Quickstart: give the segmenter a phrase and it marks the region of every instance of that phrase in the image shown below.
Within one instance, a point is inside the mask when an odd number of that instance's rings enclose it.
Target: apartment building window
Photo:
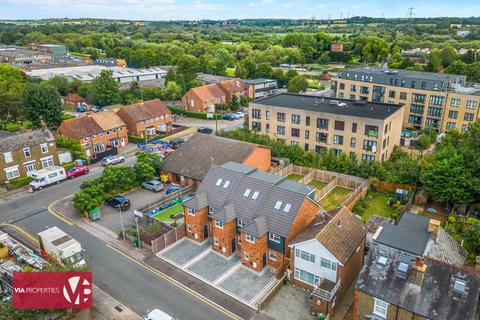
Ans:
[[[302,250],[298,249],[296,249],[295,252],[296,257],[308,262],[315,263],[315,255],[312,254]]]
[[[408,123],[415,125],[422,125],[423,119],[423,117],[422,116],[410,115],[408,119]]]
[[[426,89],[426,83],[424,80],[421,84],[421,89],[424,90]]]
[[[454,122],[447,122],[446,129],[449,130],[454,129],[456,127],[456,123]]]
[[[329,119],[317,118],[317,128],[319,129],[323,129],[328,130],[329,123]]]
[[[375,156],[371,155],[362,154],[362,160],[366,162],[370,162],[375,161]]]
[[[416,81],[411,81],[411,86],[409,87],[414,88],[415,88],[416,84]]]
[[[326,150],[326,148],[321,146],[316,145],[315,148],[315,152],[320,154],[324,154]]]
[[[270,125],[271,124],[267,123],[265,129],[266,127],[266,133],[269,133],[270,131]]]
[[[280,122],[285,122],[286,117],[285,114],[286,113],[282,113],[278,112],[277,115],[277,121]]]
[[[439,120],[437,119],[427,118],[425,124],[425,126],[434,128],[438,128],[439,126]]]
[[[343,136],[338,135],[334,135],[333,138],[333,144],[342,145],[343,145]]]
[[[261,127],[261,122],[252,121],[252,130],[256,131],[260,131],[262,130]]]
[[[43,168],[48,168],[54,166],[53,157],[54,156],[50,156],[50,157],[41,158],[40,160]]]
[[[401,87],[405,87],[406,85],[406,80],[402,79],[400,83]]]
[[[412,96],[412,101],[414,102],[421,103],[425,103],[426,99],[426,95],[424,94],[420,94],[414,93]]]
[[[309,144],[307,143],[304,144],[304,149],[305,151],[309,151]]]
[[[335,121],[334,124],[334,129],[336,130],[343,131],[345,126],[345,122],[343,121]]]
[[[340,156],[342,154],[342,150],[340,149],[336,149],[334,148],[332,149],[336,157],[337,155],[337,157]]]
[[[309,139],[309,130],[305,130],[305,134],[304,135],[305,139]]]
[[[7,179],[9,180],[17,178],[20,176],[20,173],[18,169],[18,165],[16,166],[9,167],[4,169]]]
[[[352,84],[351,87],[351,92],[356,92],[357,86],[354,84]]]
[[[356,95],[352,94],[350,96],[350,100],[356,100]]]
[[[389,98],[395,98],[396,96],[396,91],[389,91]]]
[[[464,120],[467,121],[473,121],[474,119],[474,114],[472,113],[465,113],[464,116]]]
[[[270,120],[270,111],[266,111],[266,120]]]
[[[462,132],[466,132],[468,129],[468,124],[463,124],[462,127]]]
[[[398,86],[399,82],[398,83],[398,79],[395,79],[394,81],[394,85],[397,86]]]
[[[48,147],[46,143],[42,144],[41,143],[40,148],[42,153],[48,153]]]
[[[365,150],[371,152],[376,152],[376,150],[377,142],[372,140],[364,139],[363,144],[363,150]]]
[[[310,126],[310,116],[306,116],[305,123],[306,126]]]
[[[401,92],[400,95],[400,100],[406,100],[407,98],[407,93],[405,92]]]
[[[319,277],[307,271],[297,268],[295,268],[295,277],[296,279],[314,286],[319,282]]]
[[[280,135],[285,135],[285,127],[283,126],[277,126],[277,134]]]
[[[327,259],[321,258],[321,266],[325,268],[329,269],[333,271],[336,271],[337,269],[337,263],[333,261]]]
[[[363,86],[361,86],[360,91],[361,94],[369,94],[369,87]]]
[[[222,221],[216,220],[215,221],[215,226],[220,229],[223,229],[223,225],[224,225]]]
[[[458,111],[456,111],[450,110],[448,116],[449,118],[453,119],[457,119],[458,115]]]
[[[291,116],[291,120],[292,124],[298,124],[296,125],[300,124],[300,119],[301,119],[300,115],[292,114]]]
[[[355,148],[356,144],[356,138],[351,138],[351,140],[350,147]]]
[[[323,143],[327,143],[328,135],[327,133],[317,132],[316,135],[316,141],[319,142]]]
[[[357,131],[357,123],[352,123],[352,133],[356,133]]]
[[[378,137],[378,135],[379,127],[377,126],[369,125],[365,125],[365,132],[364,130],[365,135],[366,135],[370,137]]]
[[[339,89],[341,90],[345,90],[345,83],[339,83]]]
[[[252,118],[255,119],[261,119],[261,110],[257,109],[252,109]]]
[[[246,233],[245,236],[246,241],[251,243],[255,243],[255,239],[253,235],[251,234]]]
[[[23,148],[24,157],[27,158],[31,157],[31,155],[30,148],[26,147],[28,148]]]
[[[442,115],[442,108],[430,107],[428,107],[427,115],[437,117],[441,117]]]
[[[386,148],[387,143],[387,139],[384,139],[382,143],[382,147],[385,148]]]
[[[475,109],[477,107],[477,103],[476,101],[468,100],[466,106],[467,109]]]
[[[424,106],[415,104],[412,104],[410,107],[410,111],[411,113],[422,114],[424,113]]]
[[[13,157],[11,152],[5,152],[4,154],[3,152],[4,158],[5,163],[9,163],[13,161]]]
[[[444,102],[444,97],[440,96],[437,96],[434,95],[430,96],[430,104],[433,105],[438,105],[442,106]]]
[[[452,98],[451,101],[450,105],[452,106],[450,107],[459,107],[460,103],[460,99]]]
[[[374,304],[373,313],[383,318],[386,318],[388,313],[388,305],[390,305],[386,302],[376,298],[374,298]]]

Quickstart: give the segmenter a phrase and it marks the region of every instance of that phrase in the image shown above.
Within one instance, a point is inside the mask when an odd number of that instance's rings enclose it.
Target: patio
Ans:
[[[228,259],[219,255],[219,254],[211,250],[209,253],[193,264],[186,269],[196,274],[206,280],[213,283],[231,268],[241,261],[239,255],[234,255]]]
[[[211,245],[209,241],[204,241],[203,243],[199,244],[186,238],[184,238],[173,245],[158,253],[159,257],[164,259],[178,267],[181,267],[186,264],[200,254],[209,249]]]

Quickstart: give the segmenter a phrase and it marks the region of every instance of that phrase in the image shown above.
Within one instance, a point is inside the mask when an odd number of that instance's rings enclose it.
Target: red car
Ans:
[[[86,166],[74,166],[74,167],[67,171],[66,174],[69,179],[82,175],[90,173],[89,172],[89,168]]]

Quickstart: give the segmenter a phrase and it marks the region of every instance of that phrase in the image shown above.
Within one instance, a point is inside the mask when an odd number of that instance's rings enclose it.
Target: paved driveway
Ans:
[[[218,124],[218,130],[223,130],[230,131],[239,128],[243,127],[244,119],[240,119],[232,121],[223,120],[223,119],[217,121],[211,120],[205,120],[193,118],[178,118],[175,124],[177,124],[189,127],[195,127],[197,128],[202,127],[206,127],[210,128],[215,131]]]

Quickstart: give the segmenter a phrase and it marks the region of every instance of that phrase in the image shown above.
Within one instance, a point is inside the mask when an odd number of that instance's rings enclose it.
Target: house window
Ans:
[[[15,166],[7,168],[4,169],[6,174],[7,179],[10,180],[19,177],[20,175],[18,168],[18,166]]]
[[[227,189],[229,186],[231,182],[230,180],[226,180],[223,186],[223,188]]]
[[[280,209],[283,202],[279,200],[278,200],[275,205],[274,207],[277,211],[278,210]]]
[[[313,286],[317,284],[319,282],[319,278],[318,276],[304,270],[297,268],[295,268],[295,277],[296,279],[309,284]]]
[[[287,213],[291,210],[292,205],[291,203],[287,203],[284,208],[283,211]]]
[[[270,120],[270,111],[266,111],[266,120]]]
[[[375,161],[375,156],[371,155],[362,154],[362,161],[369,162]]]
[[[26,159],[27,158],[31,157],[31,155],[30,148],[26,147],[28,148],[23,148],[23,152]]]
[[[258,122],[252,121],[252,130],[256,131],[260,131],[262,130],[261,127],[261,122]]]
[[[35,161],[31,161],[31,162],[24,163],[25,169],[25,170],[28,176],[31,172],[34,172],[36,170]]]
[[[297,257],[303,260],[313,263],[315,263],[315,255],[309,253],[305,251],[298,249],[296,249],[296,257]]]
[[[219,244],[219,240],[217,236],[214,236],[214,245],[218,245]]]
[[[374,314],[379,316],[385,318],[387,317],[388,309],[388,303],[376,298],[374,298],[374,305],[373,312]]]
[[[309,139],[309,130],[305,130],[305,134],[304,135],[305,139]]]
[[[276,261],[276,252],[270,250],[269,253],[269,259],[273,261]]]
[[[222,178],[219,178],[216,183],[216,186],[220,186],[222,184],[223,180]]]
[[[456,127],[456,123],[454,122],[447,122],[446,128],[447,130],[454,129]]]
[[[41,158],[40,160],[43,168],[46,168],[54,166],[53,157],[54,156],[49,156],[51,157]]]
[[[238,227],[242,227],[246,224],[245,223],[243,220],[239,219],[237,219],[237,225]]]
[[[331,261],[327,259],[321,258],[321,266],[328,269],[335,271],[337,270],[337,263],[333,261]]]
[[[95,144],[93,147],[95,153],[100,153],[104,151],[105,151],[105,147],[103,143],[97,143],[99,144]]]
[[[245,196],[243,197],[248,197],[250,195],[251,191],[251,189],[246,189],[243,195]]]
[[[46,143],[42,144],[41,143],[40,148],[42,153],[47,153],[48,151],[48,147]]]
[[[316,135],[316,141],[319,142],[323,143],[327,143],[328,135],[327,133],[319,132],[317,132]]]
[[[189,224],[187,224],[187,232],[192,232],[192,226]]]
[[[257,109],[252,109],[252,118],[255,119],[261,119],[261,110]]]
[[[251,243],[255,243],[255,239],[253,235],[251,234],[246,233],[245,236],[246,241]]]
[[[102,138],[103,136],[102,132],[101,134],[100,132],[98,135],[99,138]]]
[[[213,214],[215,211],[214,207],[211,207],[210,205],[209,210],[209,214]]]
[[[272,242],[280,243],[281,241],[281,237],[273,233],[269,233],[269,240],[274,241]]]
[[[3,154],[4,156],[5,163],[9,163],[13,161],[12,153],[11,152],[7,152]]]
[[[91,139],[92,137],[92,139],[96,139],[96,135],[92,135]]]
[[[248,251],[244,251],[244,260],[248,260],[247,261],[249,260],[249,256]]]
[[[252,199],[256,200],[258,198],[259,194],[259,192],[257,191],[255,191],[252,196]]]
[[[216,220],[215,221],[215,226],[220,229],[223,229],[223,225],[224,225],[222,221]]]
[[[468,124],[463,124],[462,127],[462,132],[466,132],[468,129]]]
[[[187,208],[187,213],[192,216],[195,216],[196,212],[195,210],[191,208]]]

